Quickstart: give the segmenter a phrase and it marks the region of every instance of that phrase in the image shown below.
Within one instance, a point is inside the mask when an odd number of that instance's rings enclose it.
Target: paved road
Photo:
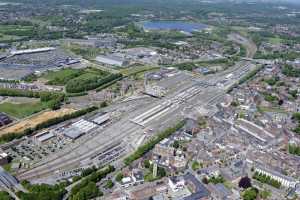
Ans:
[[[246,57],[249,58],[253,58],[257,50],[257,46],[256,45],[253,41],[237,33],[233,33],[228,36],[230,41],[231,39],[232,41],[237,43],[245,47],[246,49]]]

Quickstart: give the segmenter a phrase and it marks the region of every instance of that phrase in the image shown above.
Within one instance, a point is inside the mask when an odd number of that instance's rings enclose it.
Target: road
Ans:
[[[255,43],[251,40],[237,33],[233,33],[228,36],[230,40],[243,46],[246,48],[246,57],[249,58],[253,58],[257,50],[257,47]]]

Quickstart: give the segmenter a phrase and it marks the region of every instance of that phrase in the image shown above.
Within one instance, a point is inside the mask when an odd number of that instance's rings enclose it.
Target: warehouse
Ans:
[[[4,126],[11,123],[12,121],[8,116],[3,113],[0,113],[0,127]]]
[[[55,50],[57,48],[51,47],[47,47],[43,48],[32,49],[18,50],[13,50],[10,52],[12,56],[13,55],[19,55],[26,54],[39,53],[51,51]]]
[[[108,113],[102,113],[99,115],[93,120],[92,121],[97,124],[100,125],[104,124],[106,122],[110,119],[110,114]]]
[[[44,131],[42,132],[41,132],[33,136],[34,141],[38,144],[44,143],[45,142],[49,140],[54,137],[56,136],[52,133],[54,132]]]
[[[74,123],[68,127],[64,129],[63,134],[65,136],[73,140],[74,140],[83,135],[87,133],[93,129],[97,127],[97,125],[91,122],[87,121],[83,119],[80,120]]]
[[[114,55],[115,54],[111,54],[109,55],[105,55],[107,56],[101,55],[100,55],[96,57],[96,61],[103,64],[108,65],[116,66],[121,67],[126,67],[129,63],[126,59],[120,56]]]

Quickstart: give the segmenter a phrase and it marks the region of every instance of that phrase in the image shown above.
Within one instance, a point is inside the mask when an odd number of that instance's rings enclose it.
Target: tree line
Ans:
[[[180,129],[184,126],[185,122],[185,120],[183,120],[176,124],[175,126],[167,128],[167,129],[160,133],[155,137],[151,139],[146,143],[138,148],[135,152],[126,158],[125,157],[124,163],[127,165],[129,165],[136,160],[140,158],[149,151],[154,148],[154,146],[164,139],[167,138]]]
[[[296,133],[299,134],[300,134],[300,112],[296,112],[298,113],[294,113],[292,117],[292,119],[296,121],[298,124],[296,128],[292,130]]]
[[[289,153],[295,155],[300,156],[300,146],[295,145],[291,144],[289,144],[288,149]]]
[[[279,189],[281,187],[281,183],[278,181],[274,179],[267,175],[260,173],[256,171],[253,176],[253,178],[257,180],[262,183],[265,183]]]
[[[73,79],[68,82],[66,86],[66,91],[70,93],[78,93],[86,91],[95,89],[112,81],[121,77],[122,77],[122,74],[111,74],[103,78],[98,77],[100,76],[83,77],[85,78],[80,77]]]
[[[61,101],[62,103],[65,99],[65,94],[63,93],[49,92],[41,91],[43,92],[37,91],[26,90],[16,89],[4,88],[0,88],[0,96],[6,96],[21,97],[36,98],[40,98],[41,102],[45,102],[47,103],[47,107],[53,110],[59,109],[61,105]]]
[[[37,125],[36,127],[32,128],[28,128],[20,132],[7,133],[7,134],[1,136],[0,138],[0,142],[9,142],[15,139],[18,139],[26,135],[26,136],[30,135],[35,132],[42,129],[47,128],[51,126],[62,122],[71,119],[76,118],[98,109],[98,107],[93,106],[88,108],[87,108],[68,114],[63,116],[50,119]]]

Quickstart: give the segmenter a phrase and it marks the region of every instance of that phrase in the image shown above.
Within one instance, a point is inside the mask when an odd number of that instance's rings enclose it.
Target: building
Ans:
[[[144,183],[144,175],[142,171],[138,169],[133,169],[130,176],[126,177],[124,177],[121,181],[121,186],[125,188],[136,185]]]
[[[199,173],[204,175],[205,176],[210,177],[214,177],[212,176],[216,177],[220,175],[220,169],[216,166],[212,165],[214,166],[212,166],[202,169],[199,170]]]
[[[175,192],[176,192],[184,188],[185,184],[185,181],[183,177],[170,177],[168,181],[168,184],[172,191]]]
[[[10,52],[12,56],[13,55],[18,55],[27,54],[38,53],[52,51],[56,49],[57,48],[51,47],[47,47],[43,48],[32,49],[18,50],[13,50]]]
[[[186,121],[185,127],[184,128],[184,132],[190,136],[194,136],[196,134],[200,131],[200,129],[198,125],[198,122],[197,121],[190,118],[189,117]]]
[[[196,177],[189,173],[188,173],[184,175],[184,178],[187,186],[192,189],[192,194],[187,197],[184,198],[184,200],[201,200],[208,199],[208,198],[210,195],[209,191],[204,187],[204,186]]]
[[[99,115],[94,119],[91,121],[99,125],[103,125],[105,123],[110,120],[110,114],[108,113],[102,113]]]
[[[72,124],[68,127],[63,130],[63,135],[73,140],[76,139],[81,136],[87,133],[93,129],[97,127],[97,125],[91,122],[87,121],[83,119],[80,120]]]
[[[174,154],[175,148],[170,146],[169,145],[169,139],[165,139],[163,140],[158,144],[156,144],[154,149],[153,150],[153,154],[163,157],[167,157],[175,155]]]
[[[181,170],[185,169],[186,166],[188,161],[184,156],[174,156],[170,157],[170,166],[176,169],[177,170]]]
[[[295,187],[298,182],[294,178],[286,176],[278,172],[267,168],[263,166],[255,166],[255,171],[264,175],[269,176],[273,179],[281,183],[282,186],[289,188],[295,188]]]
[[[48,131],[44,131],[37,134],[33,136],[34,141],[38,144],[44,143],[45,142],[49,140],[54,137],[56,136],[52,133],[54,132],[51,132],[47,130]]]
[[[151,96],[157,97],[159,98],[165,96],[166,92],[166,89],[157,85],[146,85],[145,89],[145,93]]]
[[[162,183],[158,183],[154,184],[148,183],[144,184],[139,187],[132,189],[128,191],[129,195],[129,199],[136,200],[149,199],[153,199],[153,196],[157,196],[157,195],[166,193],[167,189],[168,189],[165,184],[164,182]]]
[[[208,190],[210,191],[212,197],[214,197],[216,199],[224,200],[228,200],[232,199],[231,197],[232,193],[231,191],[227,189],[224,185],[220,183],[216,184],[215,185],[210,183],[208,186]]]
[[[0,113],[0,127],[10,124],[12,121],[6,114],[2,113]]]
[[[133,181],[132,177],[126,177],[122,178],[121,182],[121,186],[125,188],[129,187],[134,185],[134,181]]]
[[[118,56],[114,54],[109,54],[111,55],[100,55],[96,57],[96,61],[103,64],[112,66],[123,67],[127,67],[125,66],[129,65],[129,61],[126,59],[120,56]]]
[[[9,163],[9,158],[8,154],[7,154],[3,152],[1,153],[0,154],[0,166],[2,166]]]
[[[144,181],[144,175],[142,171],[138,169],[133,169],[132,172],[132,178],[136,185],[137,184],[142,184]]]
[[[211,70],[205,67],[198,67],[200,68],[196,68],[194,71],[197,73],[204,74],[205,75],[211,73]]]

